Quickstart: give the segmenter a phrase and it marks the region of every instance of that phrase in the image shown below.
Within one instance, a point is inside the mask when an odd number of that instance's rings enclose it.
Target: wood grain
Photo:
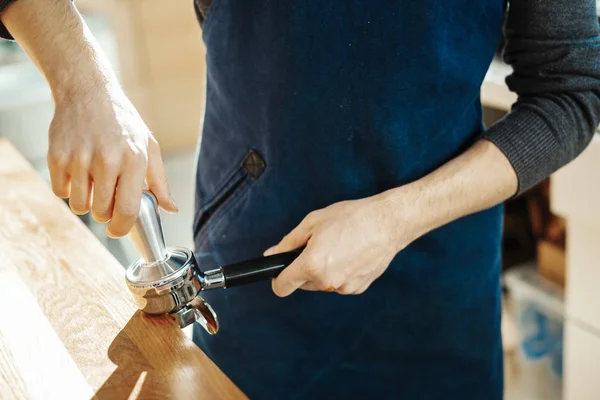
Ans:
[[[169,316],[151,317],[138,311],[131,300],[124,281],[124,269],[89,231],[52,192],[26,161],[7,141],[0,139],[0,311],[0,399],[90,399],[151,399],[184,398],[229,399],[246,398],[243,394],[182,332]]]

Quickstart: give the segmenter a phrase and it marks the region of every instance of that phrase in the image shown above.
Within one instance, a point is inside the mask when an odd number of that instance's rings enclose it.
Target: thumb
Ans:
[[[264,255],[267,256],[284,252],[295,250],[305,246],[312,235],[312,223],[310,223],[311,218],[306,217],[301,223],[288,234],[276,245],[265,251]]]
[[[174,213],[178,211],[178,208],[171,196],[166,173],[161,155],[159,144],[154,137],[149,137],[148,160],[148,167],[146,177],[148,188],[157,198],[159,206],[166,211]]]

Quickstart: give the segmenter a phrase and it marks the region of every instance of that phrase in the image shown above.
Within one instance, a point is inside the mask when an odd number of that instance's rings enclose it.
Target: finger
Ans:
[[[159,145],[155,139],[152,136],[149,140],[148,157],[148,168],[146,176],[146,181],[148,185],[148,189],[156,196],[159,206],[165,210],[174,213],[178,211],[178,208],[171,196],[167,176],[161,154]]]
[[[340,294],[344,295],[353,294],[355,289],[353,285],[350,285],[346,284],[344,285],[343,285],[336,291]]]
[[[358,295],[363,293],[367,290],[371,283],[357,282],[350,282],[352,283],[347,283],[341,286],[336,292],[343,295]]]
[[[65,167],[65,163],[62,162],[49,155],[48,160],[48,168],[51,180],[51,184],[53,192],[59,197],[65,199],[70,197],[71,178]]]
[[[303,290],[312,291],[335,292],[338,290],[333,286],[330,286],[324,289],[321,289],[318,285],[313,282],[306,282],[306,283],[299,287],[299,289]]]
[[[306,272],[314,269],[311,265],[310,257],[308,257],[306,252],[303,252],[297,259],[280,273],[278,277],[272,280],[272,288],[275,294],[280,297],[284,297],[288,296],[303,285],[310,281],[312,277]]]
[[[71,170],[71,185],[69,201],[70,208],[75,214],[82,215],[87,213],[91,207],[91,198],[92,182],[87,168],[81,166],[77,166]]]
[[[94,162],[93,173],[94,184],[92,207],[92,216],[97,222],[104,223],[109,221],[112,217],[114,205],[115,190],[118,176],[119,165],[119,161],[112,162],[100,158]]]
[[[56,196],[61,198],[66,199],[70,197],[71,187],[71,179],[69,174],[65,171],[54,170],[49,168],[52,189]]]
[[[145,166],[139,166],[127,168],[119,177],[116,185],[112,217],[107,227],[107,236],[114,238],[125,236],[130,230],[138,216],[140,205],[143,187],[145,171]]]
[[[316,219],[315,214],[311,213],[295,228],[276,245],[265,251],[264,255],[267,256],[275,254],[298,249],[306,245],[312,234],[313,227]]]
[[[355,294],[361,294],[365,292],[371,285],[371,283],[366,283],[368,284],[364,284],[358,288],[355,292]]]
[[[303,290],[310,291],[320,291],[318,287],[312,282],[307,282],[303,284],[297,289]]]

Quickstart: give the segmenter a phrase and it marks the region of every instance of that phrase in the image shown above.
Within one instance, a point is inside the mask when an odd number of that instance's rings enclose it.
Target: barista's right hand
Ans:
[[[138,216],[144,181],[157,198],[160,206],[167,211],[176,213],[177,207],[171,197],[158,143],[149,130],[134,107],[117,84],[110,87],[104,82],[76,92],[55,95],[55,114],[50,127],[48,163],[54,193],[63,198],[68,198],[71,209],[78,214],[84,214],[91,210],[93,218],[99,222],[108,222],[107,233],[110,237],[120,237],[127,234]]]
[[[74,213],[83,214],[91,209],[94,219],[108,223],[107,232],[110,236],[119,237],[128,233],[138,215],[144,180],[157,198],[160,206],[167,211],[174,212],[178,209],[171,198],[158,144],[119,86],[111,64],[83,18],[71,1],[25,0],[12,2],[0,15],[1,21],[44,76],[52,90],[55,106],[55,115],[50,127],[48,161],[53,190],[59,197],[68,198]]]

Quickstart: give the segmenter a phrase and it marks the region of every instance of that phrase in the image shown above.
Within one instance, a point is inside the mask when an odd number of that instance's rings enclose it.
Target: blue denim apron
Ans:
[[[207,52],[207,102],[196,177],[195,251],[202,270],[260,255],[298,224],[307,213],[339,201],[363,198],[417,180],[464,151],[483,133],[479,89],[500,38],[504,0],[332,1],[214,0],[202,25]],[[502,207],[495,207],[451,223],[424,236],[397,255],[386,272],[361,296],[299,291],[287,298],[275,297],[268,282],[203,293],[219,315],[222,330],[213,338],[196,328],[193,339],[246,394],[255,399],[354,398],[453,399],[502,399],[502,350],[500,332],[500,250]]]

